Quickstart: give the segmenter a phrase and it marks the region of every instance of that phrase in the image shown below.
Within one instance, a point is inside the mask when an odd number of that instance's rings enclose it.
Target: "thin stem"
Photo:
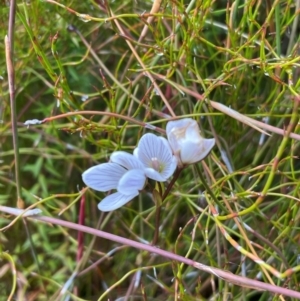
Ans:
[[[168,101],[162,92],[159,86],[154,79],[152,75],[147,69],[144,63],[140,57],[139,56],[136,50],[133,46],[130,41],[126,39],[125,41],[131,50],[133,54],[137,60],[144,70],[145,75],[148,77],[155,88],[157,92],[161,98],[172,117],[176,117],[176,115],[173,110]],[[118,29],[123,36],[126,36],[126,34],[124,30],[122,28],[118,20],[116,19],[115,18],[114,22],[118,28]],[[114,15],[112,11],[110,11],[111,16],[113,17]]]
[[[264,201],[265,197],[270,189],[277,171],[280,160],[283,154],[286,149],[286,146],[290,138],[288,137],[297,124],[299,119],[298,111],[300,96],[299,99],[295,99],[294,102],[293,114],[285,135],[277,151],[275,158],[273,159],[273,163],[265,185],[262,191],[256,201],[251,206],[246,209],[239,212],[230,214],[223,216],[218,216],[218,220],[224,220],[238,216],[242,216],[251,212],[258,208],[259,205]]]
[[[12,256],[8,253],[6,252],[1,252],[0,255],[0,257],[2,261],[2,264],[4,267],[3,262],[5,260],[9,262],[12,276],[12,285],[11,290],[9,296],[7,296],[7,301],[15,300],[14,297],[16,293],[17,285],[17,272],[16,268],[15,263]]]
[[[114,117],[122,119],[133,123],[144,127],[145,128],[150,128],[160,133],[165,134],[165,130],[147,123],[139,121],[131,117],[116,113],[104,111],[78,111],[74,112],[69,112],[54,116],[48,117],[40,121],[38,120],[29,120],[24,124],[29,125],[31,125],[40,124],[59,119],[66,118],[70,116],[83,115],[98,115]]]
[[[47,224],[53,224],[62,226],[73,230],[80,231],[109,240],[141,250],[156,254],[169,259],[186,264],[200,270],[221,278],[239,286],[250,288],[257,290],[259,289],[271,292],[276,294],[280,294],[300,299],[300,292],[262,282],[233,274],[214,267],[208,266],[190,259],[164,250],[150,245],[141,243],[103,231],[59,219],[43,216],[30,216],[30,219],[37,220]],[[1,210],[5,212],[3,205]]]
[[[171,181],[167,187],[163,195],[162,196],[162,205],[163,203],[166,199],[171,189],[175,183],[178,178],[180,174],[183,169],[184,168],[177,168],[173,177]]]
[[[167,197],[171,189],[178,178],[182,170],[178,168],[175,173],[171,181],[162,195],[161,190],[161,188],[159,195],[156,195],[155,198],[156,207],[155,222],[155,229],[153,241],[152,240],[152,245],[157,245],[159,237],[160,219],[162,205],[163,203]]]
[[[225,238],[237,251],[254,261],[257,264],[271,273],[276,277],[280,279],[284,279],[291,276],[292,274],[300,271],[300,265],[290,268],[286,269],[284,272],[280,272],[257,256],[257,255],[250,252],[244,248],[236,241],[235,241],[225,229],[222,224],[220,220],[218,215],[218,211],[210,204],[210,209],[217,225]]]
[[[280,34],[281,30],[280,26],[281,22],[280,17],[280,11],[281,9],[279,4],[278,3],[275,7],[275,17],[276,35],[276,47],[277,55],[280,56],[281,54],[281,39]]]
[[[298,40],[299,42],[299,36],[295,42],[295,37],[297,37],[297,30],[299,23],[299,14],[295,14],[295,17],[293,21],[291,32],[289,39],[289,42],[287,50],[286,55],[290,55],[292,49],[297,42]],[[296,4],[295,11],[299,11],[300,7],[300,0],[296,0],[295,3]]]
[[[11,0],[10,3],[9,19],[8,28],[8,36],[10,47],[10,56],[13,62],[14,50],[14,37],[15,19],[16,6],[16,2],[15,0]]]
[[[216,102],[208,99],[207,101],[210,106],[219,111],[255,129],[256,130],[268,135],[265,131],[269,131],[283,136],[287,135],[287,131],[284,129],[278,128],[274,126],[259,121],[249,117],[236,111],[221,103]],[[189,95],[195,97],[199,101],[206,101],[206,98],[201,94],[188,88],[181,85],[159,74],[152,72],[152,76],[155,78],[165,82],[169,84],[173,87],[180,91],[184,92]],[[300,135],[292,132],[288,134],[289,137],[300,141]]]
[[[12,51],[11,46],[12,44],[7,36],[5,36],[5,42],[6,60],[8,76],[8,81],[10,98],[11,116],[11,121],[13,141],[14,150],[15,166],[15,177],[17,192],[17,207],[21,207],[21,194],[20,173],[20,169],[19,150],[18,137],[17,122],[17,118],[15,100],[15,88],[14,90],[15,83],[15,79],[14,68],[12,58]]]
[[[161,210],[161,205],[157,204],[156,206],[155,221],[155,228],[154,235],[151,245],[155,246],[156,245],[157,245],[159,237],[160,220]]]
[[[222,208],[220,209],[225,210],[225,208],[218,200],[210,188],[207,184],[203,176],[202,172],[201,172],[198,164],[195,164],[195,167],[200,178],[201,182],[203,185],[205,189],[212,198],[217,205],[218,203],[219,208]]]
[[[17,208],[24,208],[24,202],[22,199],[22,192],[20,170],[19,142],[18,139],[17,116],[16,110],[15,87],[15,73],[13,61],[14,53],[14,35],[15,21],[16,5],[15,0],[11,0],[10,2],[9,25],[8,36],[5,36],[5,49],[8,78],[8,82],[10,98],[11,117],[11,121],[13,142],[14,151],[15,171],[15,176],[17,195]],[[30,243],[30,247],[33,258],[37,266],[38,273],[41,273],[40,266],[34,247],[31,233],[27,223],[26,219],[23,219],[23,222],[27,237]],[[44,286],[43,282],[41,286]]]

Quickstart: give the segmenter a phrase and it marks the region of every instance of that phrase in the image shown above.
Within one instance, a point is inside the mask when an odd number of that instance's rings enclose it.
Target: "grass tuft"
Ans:
[[[0,253],[1,263],[0,300],[250,300],[300,300],[299,224],[300,178],[299,148],[300,144],[299,109],[300,98],[299,1],[215,1],[211,0],[173,1],[74,1],[34,0],[30,2],[13,2],[1,9],[1,37],[8,36],[1,48],[0,123]],[[142,135],[150,132],[164,136],[167,121],[188,117],[197,120],[204,138],[215,138],[216,146],[205,160],[187,167],[171,183],[170,189],[150,183],[154,190],[146,189],[132,201],[116,211],[105,213],[98,210],[97,204],[107,195],[85,187],[80,175],[90,167],[108,161],[112,152],[120,150],[132,153]],[[43,214],[22,217],[23,212],[11,208],[27,209],[40,208]],[[155,202],[163,204],[156,209]]]

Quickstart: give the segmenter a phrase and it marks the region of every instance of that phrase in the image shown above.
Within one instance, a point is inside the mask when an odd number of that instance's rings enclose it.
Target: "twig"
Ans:
[[[12,50],[10,46],[14,44],[9,40],[8,36],[5,36],[5,43],[6,61],[8,76],[8,81],[10,98],[11,116],[11,121],[13,141],[14,150],[15,166],[15,176],[17,192],[17,206],[22,208],[21,201],[21,194],[20,173],[20,169],[19,150],[18,139],[17,120],[15,100],[15,84],[14,77],[15,79],[14,70],[12,59]],[[12,36],[12,34],[9,35]]]
[[[30,216],[29,219],[37,220],[42,222],[47,223],[58,225],[71,229],[84,232],[93,235],[106,239],[141,250],[156,254],[166,258],[180,262],[223,279],[224,280],[242,287],[251,288],[257,290],[261,290],[268,291],[274,294],[279,294],[291,297],[300,299],[300,292],[292,290],[278,286],[236,275],[214,267],[208,266],[190,259],[184,257],[161,249],[155,247],[150,245],[141,243],[119,236],[106,232],[85,226],[62,220],[50,217],[42,216]]]

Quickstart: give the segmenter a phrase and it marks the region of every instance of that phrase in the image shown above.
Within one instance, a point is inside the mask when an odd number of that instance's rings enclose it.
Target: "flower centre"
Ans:
[[[160,172],[164,169],[163,168],[162,164],[160,164],[157,158],[158,157],[154,157],[152,158],[151,159],[151,167],[157,171]]]

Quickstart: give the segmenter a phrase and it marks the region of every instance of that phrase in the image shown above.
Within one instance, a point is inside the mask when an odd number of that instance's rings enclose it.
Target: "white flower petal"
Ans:
[[[173,175],[177,167],[177,162],[178,164],[176,157],[174,156],[172,156],[171,161],[170,161],[166,164],[164,169],[161,173],[162,177],[165,178],[165,181]]]
[[[158,150],[156,142],[158,137],[153,134],[149,133],[144,135],[143,135],[139,141],[137,149],[139,150],[135,151],[134,150],[134,155],[137,155],[138,159],[141,161],[145,168],[146,167],[152,167],[152,158],[154,158],[157,156]]]
[[[189,140],[198,140],[200,136],[199,132],[199,128],[197,122],[190,118],[184,118],[184,119],[173,121],[169,121],[167,124],[166,129],[168,140],[175,155],[179,152],[181,148],[183,143],[188,139]],[[188,138],[187,135],[187,131],[188,133]]]
[[[144,170],[140,169],[132,169],[125,173],[121,179],[120,180],[118,184],[117,191],[125,195],[130,195],[139,191],[143,189],[146,181],[146,178]]]
[[[185,135],[185,139],[188,140],[192,141],[195,140],[199,140],[204,139],[200,134],[200,130],[198,125],[196,121],[195,120],[191,120],[194,122],[190,122],[189,126],[186,129]]]
[[[180,151],[180,145],[178,140],[175,135],[171,134],[168,135],[168,140],[173,151],[173,154],[176,156]]]
[[[119,181],[122,177],[127,171],[126,169],[119,165],[115,163],[104,163],[92,167],[85,171],[82,175],[83,182],[88,186],[95,190],[104,192],[112,189],[116,189]]]
[[[152,168],[145,168],[145,172],[147,177],[156,181],[163,182],[167,180],[166,178],[165,178],[158,172]]]
[[[138,192],[130,195],[123,195],[122,193],[118,192],[116,192],[104,198],[98,205],[98,209],[102,211],[107,212],[115,210],[121,207],[127,203],[131,200],[138,195]]]
[[[189,164],[198,162],[204,159],[209,153],[213,147],[215,143],[215,139],[201,139],[198,143],[194,143],[190,141],[186,141],[186,142],[183,146],[180,153],[182,160],[183,164]]]
[[[111,162],[113,162],[125,167],[125,168],[129,170],[132,169],[143,169],[143,165],[141,163],[134,155],[121,151],[117,151],[113,153],[110,158]]]
[[[175,162],[176,162],[175,158],[172,153],[172,150],[168,142],[165,138],[156,136],[156,135],[149,133],[143,136],[140,140],[137,147],[134,151],[134,155],[139,159],[147,170],[147,176],[152,179],[159,181],[166,181],[174,172],[176,168]]]
[[[167,123],[166,130],[167,135],[169,135],[171,131],[175,128],[178,129],[185,128],[189,126],[194,123],[196,123],[196,121],[190,118],[183,118],[178,120],[170,121]]]

